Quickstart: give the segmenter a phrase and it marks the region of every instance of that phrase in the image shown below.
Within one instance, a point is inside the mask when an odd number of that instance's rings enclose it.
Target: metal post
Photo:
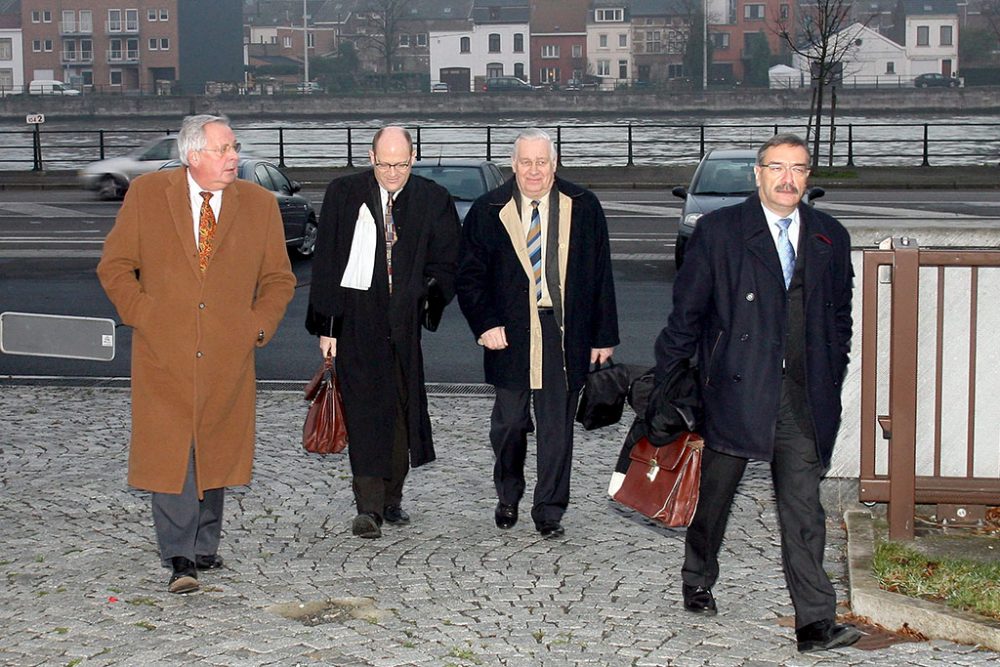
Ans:
[[[353,157],[352,134],[352,130],[349,126],[347,129],[347,167],[353,167]]]
[[[103,129],[99,131],[99,159],[104,161],[105,156],[104,131]]]
[[[855,166],[853,159],[853,124],[848,124],[848,145],[847,166],[851,167]]]
[[[926,122],[923,126],[923,155],[922,166],[929,166],[929,126]]]
[[[309,65],[308,42],[307,13],[307,0],[303,0],[303,12],[302,16],[303,24],[303,50],[304,66],[303,93],[311,92],[309,89]]]
[[[422,153],[421,144],[421,128],[418,126],[416,129],[416,159],[418,160],[422,159],[421,157]]]
[[[34,123],[33,138],[33,171],[42,171],[41,143],[40,138],[40,123]]]
[[[633,134],[633,127],[630,123],[627,128],[628,138],[628,151],[627,166],[634,166]]]
[[[492,160],[492,150],[491,137],[491,127],[487,125],[486,130],[486,160]]]
[[[561,126],[556,126],[556,139],[557,161],[557,166],[562,168],[562,152],[561,143],[562,145],[561,136]]]
[[[279,166],[285,169],[284,152],[284,147],[283,128],[279,126]]]
[[[891,298],[890,364],[889,375],[889,405],[891,425],[891,435],[889,439],[889,461],[890,499],[888,508],[889,536],[890,540],[913,540],[914,533],[916,472],[915,465],[916,431],[917,332],[919,300],[919,249],[915,238],[902,237],[893,240],[893,264]]]
[[[699,159],[704,157],[706,152],[705,147],[705,127],[703,124],[699,126]]]

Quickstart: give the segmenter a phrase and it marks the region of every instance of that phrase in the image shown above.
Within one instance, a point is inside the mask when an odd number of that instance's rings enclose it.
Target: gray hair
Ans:
[[[550,135],[546,132],[537,128],[529,128],[520,132],[514,141],[511,159],[516,162],[518,150],[518,144],[523,140],[532,140],[543,139],[548,142],[550,150],[550,158],[554,163],[557,159],[557,153],[555,145]]]
[[[188,152],[204,149],[206,145],[205,126],[212,123],[220,123],[230,128],[230,121],[226,116],[205,114],[186,116],[182,122],[181,128],[177,136],[177,146],[180,160],[183,165],[188,166]]]
[[[796,134],[788,133],[774,135],[763,144],[759,149],[757,153],[757,164],[763,167],[763,157],[766,151],[771,148],[785,145],[803,148],[806,152],[807,156],[807,164],[811,163],[811,157],[808,145],[805,141]]]

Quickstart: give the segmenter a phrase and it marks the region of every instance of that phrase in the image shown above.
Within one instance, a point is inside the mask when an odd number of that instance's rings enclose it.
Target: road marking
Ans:
[[[46,218],[78,218],[87,215],[76,210],[34,203],[28,202],[23,203],[13,202],[8,202],[4,203],[0,203],[0,210],[19,215]]]
[[[0,249],[0,259],[21,259],[25,258],[36,259],[92,258],[101,258],[101,250],[69,249],[56,250],[38,249]]]
[[[680,215],[681,207],[674,207],[662,205],[653,205],[635,204],[620,202],[612,202],[608,203],[602,203],[603,207],[606,211],[610,210],[644,214],[647,216],[658,216],[672,214]]]
[[[824,211],[837,211],[891,218],[895,221],[907,216],[920,220],[926,220],[929,215],[945,219],[973,219],[983,217],[976,215],[925,210],[882,206],[871,206],[822,202],[817,204],[817,208]]]
[[[87,244],[91,245],[103,243],[103,239],[61,239],[46,237],[0,237],[0,243],[34,243],[57,244]]]

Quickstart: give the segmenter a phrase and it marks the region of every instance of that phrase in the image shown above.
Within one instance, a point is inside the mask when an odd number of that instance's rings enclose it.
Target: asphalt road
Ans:
[[[111,226],[119,204],[94,200],[93,194],[73,190],[0,192],[0,310],[117,318],[93,274],[104,237]],[[673,248],[681,201],[664,190],[606,190],[597,192],[606,209],[611,237],[622,342],[615,355],[618,361],[643,366],[652,365],[652,342],[668,316],[674,271]],[[946,220],[1000,217],[1000,198],[995,191],[837,191],[816,204],[841,219]],[[258,377],[265,380],[302,381],[311,375],[319,361],[315,340],[302,328],[310,279],[310,261],[292,260],[300,284],[280,330],[270,345],[258,353]],[[481,354],[456,306],[448,308],[438,332],[424,336],[425,367],[428,382],[482,382]],[[130,329],[118,328],[116,359],[111,363],[0,354],[0,376],[57,375],[100,377],[128,377]],[[308,190],[307,195],[318,205],[322,193]]]

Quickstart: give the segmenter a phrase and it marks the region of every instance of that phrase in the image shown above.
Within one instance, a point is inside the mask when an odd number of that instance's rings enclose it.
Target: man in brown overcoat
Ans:
[[[162,564],[172,570],[167,590],[176,594],[198,589],[197,570],[221,567],[219,554],[224,488],[250,482],[255,438],[255,349],[266,344],[273,335],[293,295],[296,279],[290,268],[279,210],[273,195],[257,185],[237,179],[239,144],[225,117],[201,115],[185,118],[177,140],[183,166],[138,177],[131,185],[105,245],[96,273],[125,325],[132,326],[132,427],[128,480],[132,486],[152,492],[152,510]]]

